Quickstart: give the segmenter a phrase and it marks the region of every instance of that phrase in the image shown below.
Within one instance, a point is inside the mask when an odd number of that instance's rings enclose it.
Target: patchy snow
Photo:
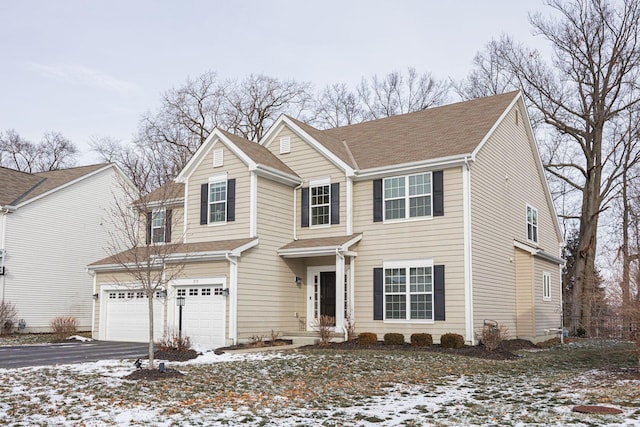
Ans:
[[[357,426],[503,425],[524,426],[535,424],[555,426],[574,425],[640,426],[640,405],[633,395],[623,395],[609,403],[626,411],[621,416],[601,416],[576,414],[571,411],[574,404],[600,402],[612,394],[612,390],[625,388],[625,393],[637,392],[639,382],[618,381],[600,370],[588,369],[567,373],[561,368],[552,370],[535,360],[489,362],[440,355],[392,353],[288,352],[226,353],[220,355],[208,350],[196,359],[184,362],[167,362],[169,366],[186,373],[184,379],[161,381],[130,381],[123,378],[134,370],[132,361],[110,360],[70,365],[0,370],[0,424],[65,426],[144,425],[164,426],[239,425],[319,426],[324,425]]]
[[[74,335],[69,337],[68,336],[67,340],[72,340],[84,342],[91,341],[94,339],[78,335]]]

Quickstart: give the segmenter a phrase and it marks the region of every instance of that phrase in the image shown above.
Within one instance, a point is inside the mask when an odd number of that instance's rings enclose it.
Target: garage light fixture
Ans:
[[[186,298],[183,296],[179,296],[177,297],[176,298],[176,303],[178,307],[186,306],[185,305]]]
[[[222,289],[222,295],[226,297],[229,296],[229,288],[226,288]]]
[[[302,278],[298,276],[295,277],[295,282],[297,286],[303,285],[302,284]]]
[[[98,293],[94,293],[93,296],[93,300],[97,300],[99,299],[99,295]]]

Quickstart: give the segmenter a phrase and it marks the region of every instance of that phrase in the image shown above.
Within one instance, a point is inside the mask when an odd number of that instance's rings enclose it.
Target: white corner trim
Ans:
[[[462,168],[463,192],[463,223],[464,281],[465,309],[465,341],[475,343],[474,330],[473,297],[472,251],[472,228],[471,205],[471,172],[469,163],[466,162]]]
[[[250,210],[249,215],[250,213],[249,238],[257,237],[257,199],[258,195],[257,184],[258,184],[257,173],[254,171],[250,171]]]
[[[353,182],[352,178],[345,174],[346,199],[346,234],[349,235],[353,234]]]

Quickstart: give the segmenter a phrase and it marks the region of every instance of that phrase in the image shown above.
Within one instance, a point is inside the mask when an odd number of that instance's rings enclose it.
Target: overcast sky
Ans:
[[[346,83],[353,88],[362,78],[414,67],[420,72],[431,72],[437,78],[462,78],[468,73],[474,55],[490,40],[506,33],[531,46],[542,45],[543,41],[532,36],[527,13],[538,10],[548,14],[540,0],[464,0],[366,1],[255,0],[212,1],[58,0],[22,1],[0,0],[0,132],[12,128],[25,138],[37,142],[45,131],[59,131],[82,150],[81,165],[98,160],[89,152],[88,143],[91,136],[109,136],[130,142],[143,112],[158,108],[161,93],[208,70],[216,71],[220,78],[243,78],[253,72],[278,78],[312,82],[318,91],[331,83]]]

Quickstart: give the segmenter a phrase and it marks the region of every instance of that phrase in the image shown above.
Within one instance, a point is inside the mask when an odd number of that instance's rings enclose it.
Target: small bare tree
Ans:
[[[15,325],[17,316],[17,311],[15,305],[3,299],[0,303],[0,335],[9,334]]]
[[[160,294],[164,294],[166,299],[167,284],[179,276],[184,268],[184,259],[177,256],[183,251],[183,235],[176,230],[183,230],[175,225],[182,220],[180,210],[175,206],[182,206],[183,188],[181,184],[170,182],[147,194],[141,195],[133,186],[123,183],[119,187],[127,197],[117,200],[109,213],[109,218],[116,231],[112,233],[107,251],[110,255],[109,263],[117,265],[120,274],[113,274],[113,282],[125,287],[144,293],[148,302],[149,368],[154,367],[154,301]]]

